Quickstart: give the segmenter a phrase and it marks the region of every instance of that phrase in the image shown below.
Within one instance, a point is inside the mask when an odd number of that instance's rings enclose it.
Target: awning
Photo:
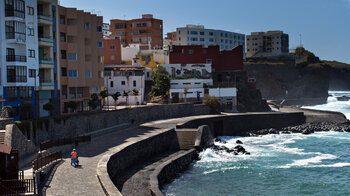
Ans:
[[[11,147],[7,145],[3,144],[0,144],[0,153],[11,154]]]

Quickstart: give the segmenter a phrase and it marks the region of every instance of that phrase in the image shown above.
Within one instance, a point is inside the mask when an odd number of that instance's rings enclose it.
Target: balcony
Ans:
[[[21,19],[19,20],[24,20],[25,18],[25,14],[24,10],[22,11],[11,9],[5,9],[5,17],[15,17]]]
[[[54,63],[53,58],[47,57],[39,57],[39,64],[46,64],[53,65]]]
[[[26,56],[16,55],[6,55],[6,61],[9,62],[27,62],[27,60]]]
[[[53,45],[53,37],[51,36],[44,35],[40,34],[42,35],[39,34],[38,38],[39,42],[39,45],[48,46],[52,47]]]
[[[42,86],[54,86],[54,82],[51,80],[40,80],[39,85]]]
[[[38,23],[41,24],[39,23],[46,24],[52,24],[53,20],[52,16],[49,14],[42,13],[38,12]]]
[[[21,33],[7,32],[6,33],[6,42],[9,43],[21,44],[25,44],[26,42],[26,35]]]

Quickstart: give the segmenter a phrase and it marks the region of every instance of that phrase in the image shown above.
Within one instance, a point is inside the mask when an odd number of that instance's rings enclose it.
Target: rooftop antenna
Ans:
[[[300,40],[300,47],[303,47],[302,40],[302,34],[299,34]]]
[[[126,16],[125,13],[123,16],[123,17],[125,21]]]

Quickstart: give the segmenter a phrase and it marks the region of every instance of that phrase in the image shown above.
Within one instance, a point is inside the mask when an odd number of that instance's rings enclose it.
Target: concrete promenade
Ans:
[[[203,116],[194,116],[150,122],[136,126],[120,130],[116,129],[111,133],[100,136],[92,139],[91,143],[83,145],[77,147],[81,168],[75,168],[70,165],[70,156],[68,151],[65,155],[64,162],[58,167],[46,192],[47,195],[80,195],[90,196],[105,195],[100,185],[96,176],[96,170],[98,162],[104,154],[114,150],[113,148],[125,142],[131,141],[147,135],[157,134],[166,128],[174,128],[177,123],[185,122],[192,119],[209,117],[214,115],[205,115]]]

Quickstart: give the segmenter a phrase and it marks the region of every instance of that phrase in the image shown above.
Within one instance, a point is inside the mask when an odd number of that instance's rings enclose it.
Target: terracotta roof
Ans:
[[[11,152],[11,147],[7,145],[3,144],[0,144],[0,153],[10,154]]]

